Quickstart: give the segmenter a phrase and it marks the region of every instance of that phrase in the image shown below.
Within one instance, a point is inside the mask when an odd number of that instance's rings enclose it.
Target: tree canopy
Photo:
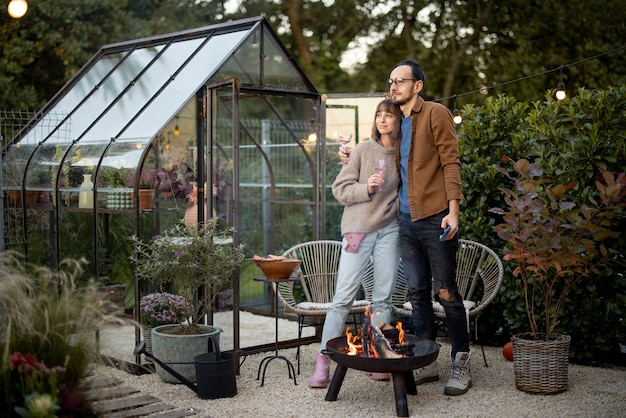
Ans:
[[[425,69],[427,79],[423,96],[427,99],[442,99],[457,94],[459,107],[468,103],[482,102],[487,95],[502,93],[524,100],[540,100],[547,89],[554,89],[562,77],[569,94],[575,94],[579,87],[602,88],[626,84],[626,48],[622,41],[626,28],[626,20],[619,3],[600,0],[572,0],[565,3],[555,0],[509,0],[505,2],[494,0],[421,1],[417,0],[325,0],[230,0],[61,0],[53,1],[31,0],[28,12],[22,19],[12,19],[5,13],[0,14],[0,109],[39,109],[105,44],[172,32],[245,17],[265,15],[318,90],[325,93],[385,91],[388,70],[397,60],[415,58]],[[356,60],[359,45],[366,47],[363,60]]]

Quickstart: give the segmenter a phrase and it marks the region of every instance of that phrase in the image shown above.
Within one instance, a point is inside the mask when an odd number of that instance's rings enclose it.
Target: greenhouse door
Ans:
[[[205,193],[211,193],[213,197],[206,200],[209,204],[208,212],[219,219],[219,226],[223,228],[234,227],[232,244],[236,246],[240,244],[239,207],[239,130],[233,128],[239,126],[239,79],[235,78],[231,80],[217,84],[207,84],[205,100],[198,100],[198,115],[203,115],[199,120],[205,120],[206,125],[198,124],[198,138],[207,138],[207,142],[198,141],[198,155],[201,151],[204,156],[205,167],[198,167],[198,172],[203,172],[206,180]],[[240,349],[239,321],[240,293],[239,267],[233,273],[232,297],[233,309],[233,345],[232,349],[236,351]]]

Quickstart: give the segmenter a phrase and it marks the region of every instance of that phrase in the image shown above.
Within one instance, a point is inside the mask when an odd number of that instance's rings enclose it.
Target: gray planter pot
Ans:
[[[169,334],[162,331],[181,326],[177,324],[171,324],[169,325],[163,325],[152,328],[151,333],[153,356],[165,363],[191,382],[196,382],[195,364],[194,360],[197,355],[208,353],[209,337],[217,334],[218,343],[221,329],[213,326],[199,325],[207,331],[203,334],[187,335],[183,335]],[[162,381],[169,383],[182,383],[177,379],[157,364],[155,364],[157,373]]]

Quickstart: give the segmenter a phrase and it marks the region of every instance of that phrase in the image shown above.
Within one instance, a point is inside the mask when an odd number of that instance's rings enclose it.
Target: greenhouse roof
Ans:
[[[26,127],[27,131],[19,140],[23,143],[35,144],[41,141],[64,143],[78,141],[82,143],[107,141],[116,138],[150,141],[187,101],[207,82],[219,82],[239,76],[242,87],[317,95],[315,89],[292,60],[265,19],[256,17],[159,36],[106,45],[91,59],[43,109],[40,116]],[[63,115],[59,123],[47,119]]]

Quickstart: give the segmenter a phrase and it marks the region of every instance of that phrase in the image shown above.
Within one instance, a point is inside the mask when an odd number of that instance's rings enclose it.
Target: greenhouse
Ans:
[[[338,239],[341,209],[332,196],[330,185],[340,169],[335,135],[339,128],[354,132],[356,141],[369,136],[374,106],[381,96],[332,99],[321,95],[301,71],[266,20],[258,17],[104,46],[41,111],[29,116],[23,125],[6,131],[8,115],[3,115],[3,134],[13,138],[3,152],[2,187],[3,191],[4,249],[25,253],[28,261],[53,267],[66,257],[85,258],[89,267],[84,279],[95,277],[100,284],[123,288],[121,303],[128,309],[138,306],[141,296],[148,291],[134,272],[129,257],[133,250],[131,234],[148,239],[190,216],[189,195],[206,204],[193,206],[193,219],[217,218],[220,227],[233,228],[232,244],[244,243],[246,256],[258,254],[279,254],[298,243],[313,239]],[[234,349],[240,349],[238,317],[241,299],[252,298],[261,285],[250,280],[261,273],[253,263],[245,261],[233,279]],[[143,194],[149,195],[144,206]]]

